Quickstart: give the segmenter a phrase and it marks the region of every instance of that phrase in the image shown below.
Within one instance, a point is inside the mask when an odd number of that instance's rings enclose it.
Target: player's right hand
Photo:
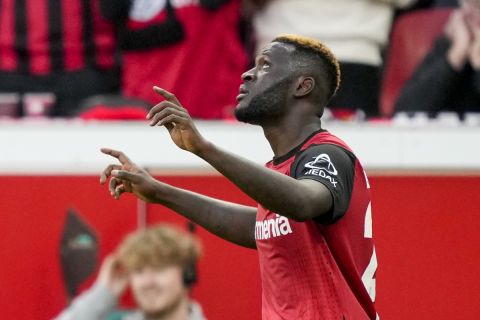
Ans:
[[[107,148],[102,148],[101,152],[117,159],[121,164],[112,164],[106,167],[102,173],[100,179],[100,184],[105,184],[110,177],[109,188],[110,193],[115,199],[119,199],[123,193],[128,192],[135,194],[139,198],[148,202],[154,202],[161,189],[161,187],[165,185],[155,179],[147,172],[131,161],[123,152]]]
[[[209,143],[201,136],[188,112],[181,104],[175,95],[159,87],[154,87],[155,92],[165,99],[165,100],[154,106],[148,113],[147,118],[150,122],[150,126],[165,126],[167,129],[174,143],[180,148],[193,153],[199,155],[208,147]]]

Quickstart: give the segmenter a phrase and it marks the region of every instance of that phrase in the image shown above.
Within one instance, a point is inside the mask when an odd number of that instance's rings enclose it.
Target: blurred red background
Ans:
[[[370,180],[372,186],[374,230],[379,266],[377,277],[377,305],[381,318],[389,320],[422,319],[477,319],[480,312],[480,279],[478,275],[480,231],[480,176],[400,176],[374,175]],[[3,319],[50,319],[60,312],[67,302],[59,260],[59,247],[61,234],[67,208],[75,208],[98,233],[100,239],[101,257],[113,250],[125,234],[136,229],[137,223],[137,200],[129,194],[119,201],[111,199],[105,187],[98,185],[98,176],[1,176],[0,211],[1,216],[0,231],[0,307]],[[256,252],[230,244],[198,228],[197,232],[203,243],[204,256],[199,264],[199,282],[194,291],[194,297],[200,301],[208,318],[213,320],[220,319],[251,320],[260,319],[261,290]],[[161,176],[165,182],[227,200],[254,205],[253,201],[243,194],[225,178],[213,175]],[[164,221],[185,224],[184,219],[159,206],[148,205],[148,223]]]

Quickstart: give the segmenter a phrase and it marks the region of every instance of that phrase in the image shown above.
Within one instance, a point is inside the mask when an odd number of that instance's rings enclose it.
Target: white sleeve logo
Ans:
[[[333,176],[337,176],[338,172],[332,162],[330,158],[327,154],[324,153],[312,158],[314,160],[305,164],[305,168],[309,168],[304,174],[304,176],[309,175],[319,176],[327,180],[336,188],[338,181],[335,180]]]
[[[326,154],[321,154],[316,157],[313,158],[314,160],[305,164],[305,167],[313,169],[317,169],[324,170],[328,173],[332,175],[337,175],[338,173],[336,169],[331,161],[330,157]]]

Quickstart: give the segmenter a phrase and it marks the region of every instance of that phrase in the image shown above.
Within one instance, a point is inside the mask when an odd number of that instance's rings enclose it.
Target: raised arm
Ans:
[[[332,206],[332,197],[330,191],[319,182],[310,180],[298,180],[266,168],[250,161],[222,150],[206,140],[200,135],[186,109],[182,107],[180,103],[173,94],[156,87],[155,91],[167,99],[151,109],[147,117],[150,121],[151,126],[164,126],[168,129],[172,139],[177,146],[193,153],[205,160],[252,198],[266,208],[284,216],[300,221],[314,218],[329,212]]]
[[[110,176],[109,189],[112,196],[117,199],[125,192],[130,192],[145,201],[163,205],[175,211],[198,224],[214,234],[230,242],[249,248],[255,248],[254,230],[255,226],[256,208],[227,202],[205,196],[169,185],[155,179],[149,174],[131,161],[126,155],[119,151],[103,148],[102,152],[118,159],[121,164],[109,165],[101,175],[100,182],[104,185]]]
[[[297,180],[293,178],[269,169],[220,149],[213,145],[209,145],[201,152],[197,154],[210,164],[247,194],[254,199],[264,207],[283,216],[299,221],[303,221],[314,218],[329,212],[332,205],[332,198],[330,193],[325,186],[316,181],[310,180]]]

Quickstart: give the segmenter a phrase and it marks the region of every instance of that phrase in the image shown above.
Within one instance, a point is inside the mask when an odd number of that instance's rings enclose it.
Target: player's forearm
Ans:
[[[253,162],[222,150],[211,144],[207,144],[209,145],[200,151],[197,155],[206,161],[236,185],[248,195],[254,199],[264,207],[278,214],[297,220],[305,220],[323,213],[329,210],[329,203],[324,203],[305,187],[303,183],[288,176],[266,168]]]
[[[257,208],[240,205],[208,197],[186,190],[170,186],[157,198],[155,202],[163,205],[175,211],[190,220],[196,223],[212,233],[230,242],[249,248],[256,248],[254,236],[256,215]]]

